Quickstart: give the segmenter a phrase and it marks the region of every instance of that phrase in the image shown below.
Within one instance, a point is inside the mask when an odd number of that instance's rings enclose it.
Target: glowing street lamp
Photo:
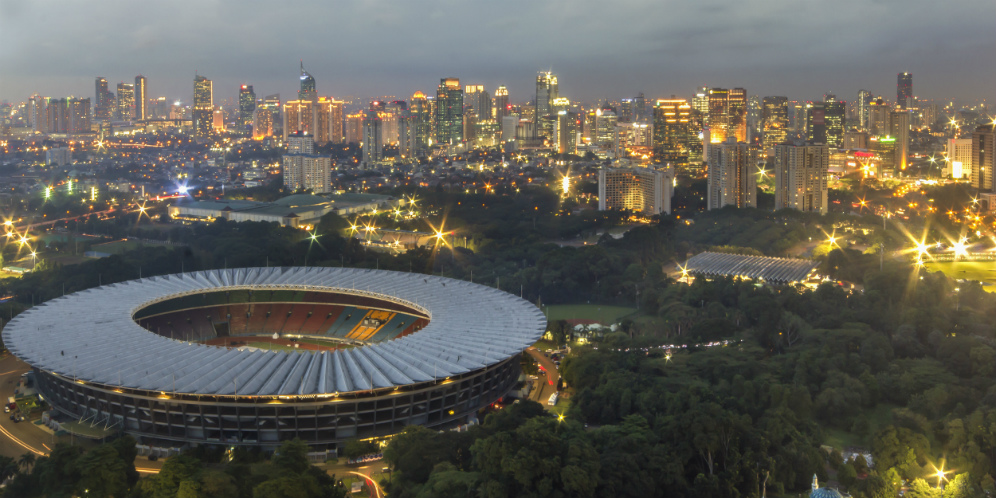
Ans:
[[[943,481],[947,480],[946,475],[953,471],[943,471],[943,463],[940,469],[935,466],[935,472],[932,477],[934,477],[938,479],[937,487],[940,488]]]
[[[962,237],[960,240],[952,245],[955,254],[955,258],[968,256],[967,249],[967,238]]]

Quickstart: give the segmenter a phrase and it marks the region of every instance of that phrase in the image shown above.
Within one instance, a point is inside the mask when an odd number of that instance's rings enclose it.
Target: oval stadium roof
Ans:
[[[296,267],[218,270],[147,278],[99,287],[52,300],[21,313],[8,324],[2,335],[9,350],[34,367],[82,381],[131,389],[206,395],[275,396],[330,394],[394,387],[458,375],[497,364],[530,346],[543,335],[547,321],[541,311],[529,302],[493,288],[458,280],[418,274],[358,269]],[[157,335],[139,326],[131,316],[150,303],[178,296],[222,289],[296,289],[364,295],[402,303],[427,312],[431,322],[419,332],[389,341],[349,349],[315,352],[242,351],[176,340]]]

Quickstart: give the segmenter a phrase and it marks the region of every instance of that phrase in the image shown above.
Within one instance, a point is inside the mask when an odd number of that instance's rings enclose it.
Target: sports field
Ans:
[[[959,261],[957,262],[927,262],[925,266],[929,271],[934,272],[940,271],[950,278],[957,279],[974,280],[982,282],[986,291],[991,292],[996,292],[996,262],[990,261]]]
[[[628,307],[591,304],[577,304],[575,305],[551,305],[543,308],[547,315],[549,321],[560,320],[592,320],[607,324],[611,324],[616,323],[626,316],[635,313],[637,309]]]

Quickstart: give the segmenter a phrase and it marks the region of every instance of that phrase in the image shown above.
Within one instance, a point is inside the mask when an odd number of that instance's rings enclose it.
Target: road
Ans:
[[[530,397],[545,406],[548,401],[550,396],[556,391],[560,377],[558,369],[555,363],[548,357],[544,355],[542,351],[538,350],[534,347],[526,348],[526,353],[535,359],[539,365],[540,369],[544,371],[546,375],[546,382],[538,382]]]

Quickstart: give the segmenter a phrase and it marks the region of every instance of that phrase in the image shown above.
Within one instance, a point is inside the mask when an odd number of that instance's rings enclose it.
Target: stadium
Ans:
[[[273,448],[286,440],[301,438],[316,451],[332,451],[345,440],[389,436],[412,424],[440,428],[464,424],[515,387],[519,376],[519,354],[542,336],[547,320],[532,303],[496,289],[458,280],[419,274],[340,268],[247,268],[168,275],[108,285],[60,297],[19,314],[4,329],[3,338],[10,351],[34,368],[37,387],[61,417],[133,435],[145,446],[178,447],[194,444],[249,445]]]

